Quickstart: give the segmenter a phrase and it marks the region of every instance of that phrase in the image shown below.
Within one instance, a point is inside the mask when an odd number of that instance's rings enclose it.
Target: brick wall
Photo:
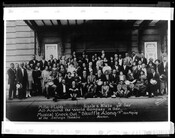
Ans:
[[[6,68],[9,68],[10,63],[14,63],[27,62],[32,59],[31,58],[31,57],[34,53],[34,32],[24,21],[20,20],[16,20],[12,21],[6,21],[6,66],[7,64]]]
[[[6,49],[6,69],[4,73],[6,73],[9,67],[10,67],[10,63],[14,63],[27,62],[30,60],[31,60],[32,56],[34,53],[34,32],[24,21],[20,20],[16,20],[12,21],[6,21],[6,46],[5,51]],[[6,83],[8,79],[8,75],[6,75]],[[8,89],[8,87],[10,86],[6,85],[6,89]]]

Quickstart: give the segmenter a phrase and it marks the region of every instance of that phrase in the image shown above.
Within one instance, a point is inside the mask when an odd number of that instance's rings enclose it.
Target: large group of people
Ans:
[[[42,95],[47,97],[48,99],[52,97],[55,102],[58,99],[65,99],[70,98],[75,101],[79,97],[89,98],[100,97],[118,97],[143,96],[147,96],[151,97],[159,95],[167,94],[168,68],[167,56],[162,57],[162,62],[158,59],[154,61],[151,58],[147,60],[142,52],[140,57],[133,51],[130,56],[127,52],[123,58],[121,54],[110,55],[110,57],[107,57],[105,52],[103,49],[99,54],[95,54],[90,57],[86,52],[82,52],[82,55],[78,57],[76,52],[73,52],[71,56],[67,59],[64,55],[58,59],[54,58],[53,55],[50,55],[50,59],[46,61],[43,55],[40,61],[36,60],[36,56],[33,54],[33,59],[26,63],[11,63],[9,68],[7,72],[9,77],[8,76],[9,90],[9,99],[18,98],[25,98],[37,95]]]

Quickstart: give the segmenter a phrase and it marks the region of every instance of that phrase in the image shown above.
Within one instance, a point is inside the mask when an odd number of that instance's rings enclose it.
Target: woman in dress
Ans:
[[[58,74],[58,71],[55,63],[54,63],[52,68],[51,75],[52,76],[54,77],[52,78],[56,78]]]
[[[33,71],[30,66],[31,65],[27,65],[27,69],[28,81],[27,90],[26,97],[31,97],[32,89],[32,85],[34,81],[33,82],[33,78],[32,73]]]
[[[45,68],[42,72],[42,76],[41,74],[42,80],[42,94],[44,94],[45,88],[45,86],[48,81],[48,79],[50,75],[50,73],[48,69],[48,66],[45,66]]]

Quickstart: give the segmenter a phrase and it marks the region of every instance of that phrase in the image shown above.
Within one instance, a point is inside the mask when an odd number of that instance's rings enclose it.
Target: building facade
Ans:
[[[74,50],[78,55],[85,51],[90,54],[93,53],[99,53],[104,49],[109,55],[112,53],[119,53],[123,54],[126,52],[130,53],[134,50],[138,55],[142,52],[145,53],[145,42],[156,42],[157,46],[157,58],[160,59],[162,55],[167,54],[167,29],[168,25],[167,21],[153,20],[15,20],[11,21],[6,21],[6,57],[7,69],[10,63],[28,62],[32,57],[33,54],[37,55],[37,59],[39,60],[41,55],[47,55],[46,45],[56,45],[57,49],[57,57],[64,56],[69,57]]]

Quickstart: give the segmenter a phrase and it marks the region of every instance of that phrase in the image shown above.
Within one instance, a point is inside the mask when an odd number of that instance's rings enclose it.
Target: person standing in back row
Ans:
[[[10,85],[9,90],[9,100],[12,100],[14,98],[16,98],[16,70],[14,68],[14,64],[12,63],[11,62],[10,67],[7,72],[8,76],[8,84]],[[12,97],[13,94],[13,98]]]
[[[36,64],[37,66],[38,60],[37,62],[36,57],[37,56],[33,55],[33,59],[29,61],[29,65],[33,64],[31,65],[33,65],[32,69],[35,69]]]
[[[22,63],[21,62],[20,67],[17,68],[16,75],[16,79],[18,84],[21,84],[21,89],[18,90],[18,95],[20,99],[25,98],[26,98],[26,88],[28,80],[28,77],[26,69],[24,67],[24,63]]]

